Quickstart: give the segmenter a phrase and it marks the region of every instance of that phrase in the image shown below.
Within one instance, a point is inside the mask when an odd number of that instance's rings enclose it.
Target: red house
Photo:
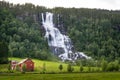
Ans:
[[[25,63],[26,67],[26,70],[29,71],[34,71],[34,62],[29,58],[25,58],[27,59],[24,59],[17,64],[18,65],[20,66],[20,70],[22,71],[22,67]]]

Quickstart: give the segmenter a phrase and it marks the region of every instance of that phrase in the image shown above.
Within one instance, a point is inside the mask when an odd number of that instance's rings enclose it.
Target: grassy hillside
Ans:
[[[67,72],[67,66],[68,64],[61,62],[57,62],[47,61],[35,59],[32,59],[35,64],[35,71],[33,72],[38,72],[36,73],[41,72],[42,72],[43,68],[43,64],[45,64],[46,68],[46,72],[49,73],[49,72],[52,73],[56,73],[60,72],[59,68],[58,68],[61,63],[63,65],[63,69],[62,72]],[[6,72],[7,70],[8,65],[6,64],[3,65],[2,63],[0,66],[0,71]],[[22,58],[18,58],[12,57],[13,58],[9,58],[9,60],[14,60],[18,61],[18,62],[22,60]],[[74,68],[74,72],[79,72],[80,70],[79,71],[80,67],[78,66],[73,66]],[[88,67],[84,67],[84,72],[88,71]],[[96,67],[92,67],[92,69],[96,70],[97,68]]]
[[[42,72],[43,64],[45,64],[46,68],[46,72],[60,72],[59,68],[58,68],[61,63],[63,65],[63,69],[62,72],[66,72],[67,70],[67,64],[61,62],[57,62],[45,61],[36,59],[32,59],[35,64],[35,72]],[[19,58],[9,58],[9,60],[13,60],[20,61],[23,59]],[[74,66],[74,71],[76,71],[74,72],[79,71],[79,66]]]

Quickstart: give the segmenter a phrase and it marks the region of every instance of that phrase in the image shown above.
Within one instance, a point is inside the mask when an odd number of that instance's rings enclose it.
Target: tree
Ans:
[[[115,71],[119,71],[119,62],[120,61],[116,60],[114,62],[114,69]]]
[[[59,70],[62,71],[63,67],[63,65],[61,63],[59,66]]]
[[[8,66],[8,70],[10,73],[11,69],[11,63],[9,63]]]
[[[107,71],[118,71],[119,69],[119,65],[117,60],[113,62],[110,62],[107,67]]]
[[[102,71],[106,71],[107,69],[107,63],[108,65],[107,61],[103,60],[102,59],[101,68],[102,66]]]
[[[82,65],[80,67],[80,72],[83,72],[84,69]]]
[[[88,66],[88,72],[91,72],[92,71],[90,66]]]
[[[44,33],[44,29],[41,25],[41,13],[43,13],[49,11],[54,13],[54,17],[53,20],[56,27],[59,27],[61,32],[66,35],[66,34],[69,35],[72,40],[72,42],[74,45],[75,50],[84,52],[89,56],[93,57],[97,60],[101,58],[101,56],[105,56],[105,58],[109,63],[109,61],[113,61],[120,57],[120,44],[117,43],[120,43],[119,38],[120,40],[120,11],[114,11],[95,9],[90,9],[82,8],[78,9],[74,8],[60,8],[48,9],[44,7],[36,6],[32,4],[28,4],[22,5],[19,4],[15,5],[4,1],[0,1],[0,41],[4,41],[7,42],[7,45],[11,45],[11,42],[14,42],[18,44],[17,48],[11,48],[13,46],[9,46],[10,48],[9,52],[13,53],[14,55],[12,56],[21,57],[29,57],[41,59],[45,59],[49,60],[49,57],[48,52],[50,52],[50,50],[43,37]],[[33,53],[37,51],[41,52],[35,54]],[[1,58],[0,63],[5,59]],[[0,53],[1,57],[4,54]],[[35,44],[36,45],[31,45],[31,44]],[[36,56],[36,54],[38,55],[40,56]],[[36,49],[33,48],[37,47],[36,48]],[[83,65],[84,67],[84,62]]]
[[[68,72],[73,72],[74,70],[74,69],[71,64],[68,64],[67,69]]]
[[[1,43],[0,41],[0,64],[8,63],[8,46],[6,42],[2,41]]]
[[[24,74],[27,70],[26,64],[23,64],[22,67],[22,73]]]
[[[47,64],[43,63],[43,67],[42,70],[43,68],[43,73],[46,73],[46,65]]]

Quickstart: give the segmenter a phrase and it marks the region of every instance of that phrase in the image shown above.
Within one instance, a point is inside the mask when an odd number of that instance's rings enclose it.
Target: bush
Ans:
[[[63,65],[61,63],[59,66],[59,70],[62,71],[63,67]]]
[[[114,69],[115,71],[119,71],[119,61],[117,59],[114,63]]]
[[[26,69],[26,64],[23,64],[22,67],[22,73],[24,74],[26,72],[27,68]]]
[[[9,62],[8,66],[8,70],[10,73],[11,69],[11,64]]]
[[[91,72],[95,72],[96,70],[93,68],[91,68]]]
[[[102,71],[106,71],[107,69],[107,63],[108,65],[107,61],[103,60],[101,64],[102,70]]]
[[[110,62],[108,65],[106,70],[109,71],[113,71],[114,70],[114,66],[113,62]]]
[[[84,70],[82,64],[80,67],[80,72],[84,72],[82,71]]]
[[[68,64],[67,69],[68,72],[73,72],[74,70],[74,69],[71,64]]]
[[[43,63],[43,73],[46,73],[46,65],[47,64]]]
[[[119,63],[116,59],[116,61],[112,62],[109,63],[107,67],[107,71],[119,71]]]
[[[8,63],[8,45],[5,41],[1,41],[3,42],[0,42],[0,64],[4,64]]]
[[[99,67],[98,69],[97,67],[96,72],[100,72],[101,71]]]
[[[89,65],[88,70],[88,72],[91,72],[91,67]]]

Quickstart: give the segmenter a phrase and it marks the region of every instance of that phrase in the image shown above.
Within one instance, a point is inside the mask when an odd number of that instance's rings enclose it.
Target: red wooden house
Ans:
[[[34,62],[29,58],[25,58],[27,59],[24,59],[17,64],[18,65],[20,66],[20,70],[22,71],[22,66],[25,65],[26,65],[26,70],[29,71],[34,71]]]

